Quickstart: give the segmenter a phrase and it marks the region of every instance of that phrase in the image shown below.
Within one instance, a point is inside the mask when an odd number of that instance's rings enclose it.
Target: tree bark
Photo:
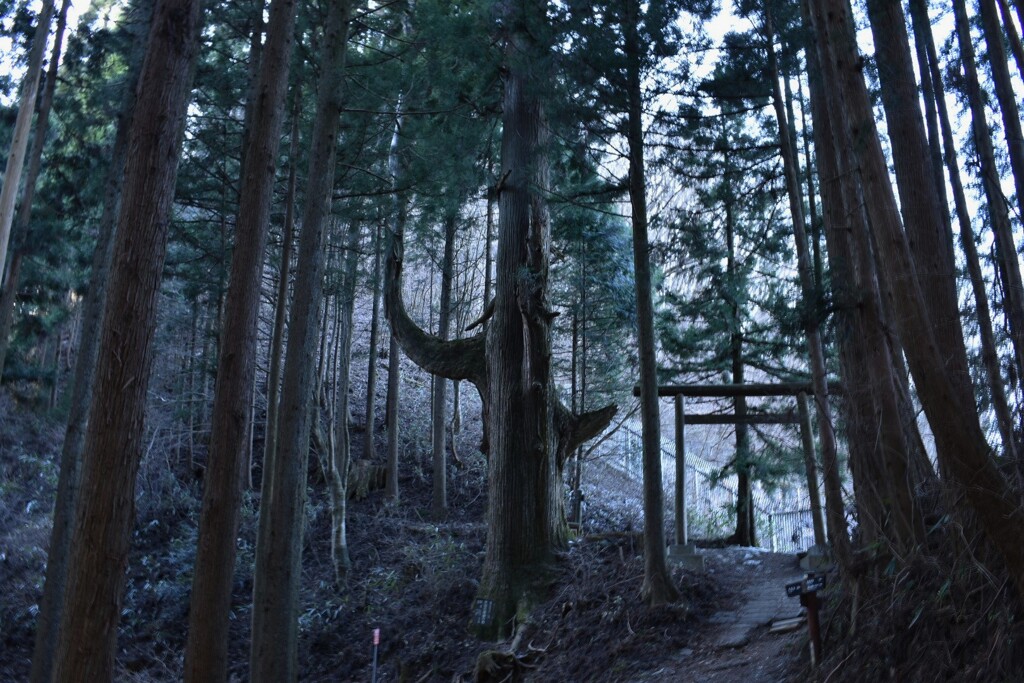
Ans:
[[[954,0],[953,7],[964,75],[963,86],[971,110],[973,139],[978,156],[980,175],[986,196],[991,227],[995,238],[995,250],[997,269],[1003,284],[1003,305],[1015,354],[1017,377],[1024,377],[1024,283],[1022,279],[1018,254],[1006,202],[1001,189],[1000,177],[990,136],[977,71],[974,47],[971,39],[967,14],[963,0]]]
[[[841,375],[844,383],[844,404],[848,426],[850,461],[857,504],[858,529],[862,548],[874,548],[881,536],[886,513],[884,509],[885,458],[877,434],[889,435],[891,420],[879,421],[875,410],[876,394],[893,385],[878,378],[885,376],[877,370],[888,368],[888,346],[879,342],[877,311],[877,291],[873,282],[873,270],[865,272],[858,268],[854,236],[864,232],[863,215],[855,196],[853,179],[839,171],[840,163],[826,106],[816,51],[809,48],[807,52],[809,91],[814,127],[813,131],[821,193],[824,230],[837,310],[836,320]],[[867,352],[872,349],[885,352],[870,359]],[[864,369],[876,371],[869,378]]]
[[[389,278],[384,294],[384,301],[391,330],[389,346],[389,362],[386,407],[387,449],[387,473],[386,494],[389,499],[396,502],[399,497],[398,474],[399,446],[399,426],[401,355],[400,345],[395,330],[396,316],[392,315],[389,296],[390,287],[394,286]],[[400,156],[401,131],[403,120],[403,99],[401,93],[396,108],[395,127],[390,145],[388,161],[394,195],[394,213],[389,240],[389,255],[392,250],[401,248],[407,216],[408,206],[406,193],[398,189],[403,168]],[[401,299],[401,289],[399,284],[397,294]]]
[[[1024,516],[1007,484],[993,463],[973,403],[965,405],[962,398],[966,393],[945,370],[945,361],[935,340],[928,305],[916,277],[874,121],[853,35],[853,22],[848,6],[841,0],[827,0],[812,5],[811,18],[824,79],[831,86],[826,90],[829,115],[836,126],[836,147],[842,145],[851,150],[857,162],[882,271],[890,281],[888,290],[901,293],[893,302],[895,318],[920,398],[934,433],[941,471],[956,493],[972,508],[994,548],[1001,554],[1018,593],[1024,596],[1024,549],[1018,541],[1024,526]]]
[[[285,329],[288,306],[288,295],[295,228],[294,221],[298,156],[299,130],[298,92],[296,92],[292,115],[292,124],[289,153],[289,169],[283,229],[283,240],[276,298],[274,326],[269,350],[270,354],[267,384],[267,414],[264,455],[261,482],[261,494],[272,489],[272,468],[267,465],[273,462],[278,440],[279,405]]]
[[[54,0],[44,0],[37,19],[37,24],[29,54],[25,76],[22,83],[20,102],[0,191],[0,276],[4,271],[17,197],[26,155],[39,84],[42,74],[43,57],[48,40],[50,25],[54,11]]]
[[[376,396],[378,352],[380,341],[380,319],[382,290],[381,283],[382,274],[381,253],[381,229],[378,225],[374,230],[373,245],[374,256],[373,279],[373,295],[369,345],[369,355],[367,379],[363,459],[370,460],[376,460],[376,451],[374,442],[375,420],[375,402]]]
[[[750,547],[756,546],[756,528],[754,522],[751,472],[749,426],[739,420],[735,426],[735,467],[737,475],[737,494],[735,544]],[[733,384],[743,385],[744,381],[743,340],[741,310],[736,295],[729,299],[732,329],[730,347]],[[731,288],[736,288],[738,283],[735,254],[734,212],[733,207],[734,195],[730,184],[726,192],[726,226],[727,272]],[[734,398],[734,409],[737,419],[741,420],[747,416],[746,396],[739,395]],[[731,183],[729,176],[728,159],[726,159],[726,172],[723,176],[724,182]]]
[[[435,377],[432,397],[432,421],[433,481],[432,513],[435,520],[441,520],[447,515],[447,456],[445,431],[447,382],[443,377]],[[452,284],[454,265],[455,232],[457,213],[453,211],[444,217],[444,242],[441,272],[441,285],[439,309],[438,337],[442,342],[448,339],[450,329],[452,301]]]
[[[112,677],[128,550],[134,518],[135,481],[142,452],[143,416],[152,357],[152,338],[156,320],[156,301],[166,253],[167,231],[173,198],[179,152],[194,68],[201,4],[198,0],[159,0],[156,6],[137,93],[137,101],[129,135],[123,195],[96,372],[97,383],[83,450],[81,489],[90,493],[78,501],[68,569],[68,584],[56,655],[54,679],[104,681]]]
[[[30,223],[35,191],[42,164],[42,155],[49,126],[49,119],[56,83],[69,0],[63,0],[58,15],[54,41],[44,83],[44,89],[39,104],[32,147],[27,158],[28,163],[21,200],[12,229],[13,254],[0,297],[0,377],[3,371],[8,351],[17,294],[20,283],[21,265],[31,242],[30,236]]]
[[[910,7],[916,41],[921,52],[921,72],[930,74],[934,103],[941,133],[941,145],[945,151],[945,162],[953,194],[961,242],[974,296],[981,348],[981,358],[986,371],[992,403],[1003,444],[1003,453],[1009,457],[1016,458],[1016,443],[1013,420],[1006,395],[994,333],[991,313],[975,239],[975,235],[957,160],[956,146],[943,90],[940,69],[925,0],[910,0]]]
[[[641,7],[638,0],[627,0],[623,29],[626,66],[628,109],[627,137],[629,154],[629,193],[631,208],[640,372],[641,406],[643,449],[644,531],[645,572],[641,593],[652,607],[674,601],[680,597],[666,567],[664,528],[664,503],[662,490],[660,411],[657,389],[658,385],[651,270],[649,249],[645,170],[644,165],[641,77],[641,49],[639,31]]]
[[[768,66],[772,89],[772,100],[779,131],[780,146],[797,254],[798,273],[805,310],[804,324],[821,442],[824,486],[826,498],[826,516],[831,544],[841,566],[848,566],[850,559],[850,544],[843,509],[842,492],[836,441],[829,402],[828,382],[819,322],[816,315],[816,296],[802,206],[799,193],[799,182],[795,151],[792,147],[788,121],[778,81],[779,74],[774,46],[774,31],[770,12],[765,5],[765,30],[768,41]]]
[[[337,329],[338,360],[335,369],[334,447],[331,454],[329,481],[332,510],[332,534],[331,553],[336,582],[340,583],[351,567],[351,562],[348,550],[346,520],[351,447],[349,432],[350,415],[349,400],[352,334],[358,260],[359,236],[359,223],[352,219],[346,249],[343,284],[341,290],[341,309]]]
[[[296,0],[272,0],[267,42],[254,89],[252,124],[242,170],[240,199],[225,307],[211,425],[211,439],[205,477],[189,615],[189,629],[185,655],[185,681],[227,680],[229,622],[242,491],[247,467],[255,371],[256,340],[263,269],[293,39]]]
[[[324,31],[317,110],[312,137],[306,196],[299,246],[294,302],[289,317],[289,341],[286,355],[280,405],[279,441],[273,462],[263,464],[271,469],[271,490],[262,494],[255,574],[251,658],[251,676],[254,683],[285,683],[297,680],[298,599],[301,577],[301,554],[310,427],[310,400],[314,386],[314,356],[319,333],[323,270],[323,242],[334,177],[336,140],[343,101],[344,67],[351,6],[350,0],[335,0],[330,3]]]
[[[395,338],[409,357],[426,371],[451,379],[472,380],[483,400],[485,435],[484,452],[489,452],[488,544],[471,629],[482,638],[495,639],[508,634],[517,615],[532,607],[549,578],[555,550],[567,541],[560,475],[568,454],[581,443],[601,432],[614,414],[615,406],[574,416],[557,401],[551,371],[550,322],[555,316],[546,300],[550,236],[545,194],[548,186],[547,127],[537,87],[545,77],[542,67],[546,47],[537,44],[528,24],[545,20],[546,3],[538,0],[525,6],[505,1],[498,7],[505,33],[507,67],[504,73],[503,137],[494,307],[486,335],[443,341],[422,331],[407,315],[401,295],[403,236],[397,229],[391,237],[385,282],[385,307]]]
[[[966,404],[973,404],[973,393],[960,320],[955,275],[955,262],[951,234],[946,228],[939,202],[942,192],[938,187],[923,124],[902,4],[893,0],[868,0],[867,8],[875,43],[882,101],[890,137],[901,210],[911,257],[922,289],[929,293],[927,301],[934,336],[954,388],[963,392],[959,399]]]
[[[999,9],[1010,48],[1016,62],[1018,70],[1022,78],[1024,78],[1024,46],[1021,41],[1021,37],[1016,28],[1007,0],[998,0]]]
[[[1005,49],[996,0],[979,0],[979,6],[982,29],[988,49],[988,54],[995,91],[1003,123],[1003,131],[1017,196],[1017,205],[1021,215],[1024,216],[1024,139],[1017,97],[1014,91]]]
[[[135,102],[135,89],[141,65],[150,12],[148,7],[144,12],[143,27],[135,36],[104,187],[103,207],[92,261],[88,287],[83,303],[81,334],[70,394],[69,413],[60,458],[60,465],[43,593],[39,608],[30,679],[31,683],[47,683],[51,680],[67,581],[67,571],[76,505],[78,496],[81,462],[87,418],[91,405],[103,315],[123,180],[130,123]]]

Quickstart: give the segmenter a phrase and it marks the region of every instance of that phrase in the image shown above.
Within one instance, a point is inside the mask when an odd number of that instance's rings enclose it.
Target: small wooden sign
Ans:
[[[823,590],[826,584],[826,577],[823,573],[818,575],[809,575],[805,582],[805,591],[808,592]]]
[[[806,578],[802,581],[791,583],[786,585],[786,593],[788,597],[795,597],[804,594],[819,591],[824,589],[826,585],[826,576],[823,574],[816,575],[812,574],[808,574]]]
[[[473,625],[486,626],[491,624],[493,618],[494,608],[494,600],[479,598],[474,601],[473,610]]]

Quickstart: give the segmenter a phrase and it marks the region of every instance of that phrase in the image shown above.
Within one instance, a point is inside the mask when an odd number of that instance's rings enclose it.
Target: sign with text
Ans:
[[[810,574],[802,581],[787,584],[785,588],[788,597],[795,597],[805,593],[815,592],[824,589],[826,585],[826,575],[818,575]]]
[[[486,626],[490,625],[493,617],[494,605],[494,601],[480,598],[475,600],[473,608],[473,624],[482,626]]]

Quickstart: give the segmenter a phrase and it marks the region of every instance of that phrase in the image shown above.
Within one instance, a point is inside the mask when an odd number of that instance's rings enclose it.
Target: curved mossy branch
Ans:
[[[559,432],[558,465],[560,469],[568,457],[573,451],[587,441],[595,437],[603,431],[611,421],[617,411],[617,404],[612,404],[596,410],[577,415],[568,410],[565,406],[558,402],[555,407],[556,412],[555,416]]]
[[[468,380],[475,384],[482,393],[486,385],[485,338],[482,333],[468,338],[445,341],[434,335],[429,334],[419,327],[407,313],[402,296],[402,277],[403,247],[401,237],[391,233],[389,241],[384,290],[385,311],[395,337],[405,354],[422,369],[432,374],[454,380]]]

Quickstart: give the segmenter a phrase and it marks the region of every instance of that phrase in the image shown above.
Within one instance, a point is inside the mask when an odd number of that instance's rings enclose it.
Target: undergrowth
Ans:
[[[966,539],[959,524],[948,523],[942,537],[933,542],[928,553],[919,551],[859,579],[858,585],[836,598],[830,606],[833,617],[826,625],[825,659],[818,673],[818,680],[833,683],[862,683],[866,681],[954,681],[958,683],[1019,683],[1024,677],[1024,613],[1014,587],[985,568],[1000,566],[991,557],[982,562],[977,550],[985,546],[979,537]]]

